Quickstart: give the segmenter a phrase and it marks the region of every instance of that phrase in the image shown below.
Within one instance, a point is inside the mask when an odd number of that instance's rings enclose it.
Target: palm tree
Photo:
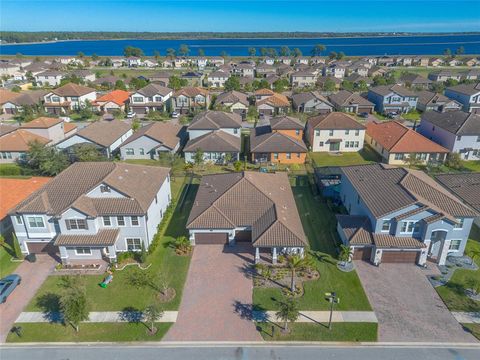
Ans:
[[[475,259],[480,259],[480,250],[472,249],[468,251],[467,254],[471,259],[470,265],[473,265]]]
[[[353,251],[349,246],[342,244],[340,246],[339,260],[342,262],[346,263],[350,262]]]
[[[286,258],[286,263],[291,272],[291,289],[292,295],[295,291],[295,280],[296,272],[306,267],[307,265],[307,260],[298,255],[294,254],[296,255],[288,255]]]
[[[299,315],[298,305],[295,299],[291,297],[288,297],[281,301],[279,307],[279,311],[275,315],[284,322],[284,331],[288,333],[288,322],[294,322],[298,319]]]

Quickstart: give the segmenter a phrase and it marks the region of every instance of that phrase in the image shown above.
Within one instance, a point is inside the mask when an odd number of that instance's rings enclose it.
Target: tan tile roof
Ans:
[[[66,84],[51,91],[51,92],[55,94],[63,97],[68,96],[82,96],[90,93],[95,92],[95,89],[80,85],[72,83],[68,83]]]
[[[251,132],[250,139],[250,151],[253,153],[303,153],[307,152],[307,148],[303,141],[289,136],[279,132],[262,132],[262,127],[256,128]]]
[[[20,96],[20,93],[16,93],[5,89],[0,89],[0,104],[2,104],[2,105]]]
[[[384,249],[421,249],[427,247],[424,243],[414,238],[408,237],[397,237],[387,234],[378,234],[372,233],[374,243],[377,248]]]
[[[64,133],[67,134],[76,129],[77,129],[77,125],[73,123],[71,123],[65,122],[64,125]]]
[[[57,124],[62,123],[62,121],[60,118],[40,117],[29,122],[23,123],[21,124],[21,128],[29,129],[44,129],[49,128]]]
[[[475,173],[449,174],[438,175],[436,178],[438,181],[450,191],[460,198],[465,202],[480,212],[480,172]]]
[[[212,111],[208,110],[195,115],[192,121],[188,127],[188,130],[216,130],[224,128],[241,128],[242,124],[242,120],[240,115],[234,113],[230,113],[219,111]]]
[[[256,104],[258,106],[263,104],[267,104],[273,107],[286,107],[290,106],[290,104],[286,96],[282,94],[274,93],[274,94],[262,100],[257,101]]]
[[[77,132],[76,134],[93,142],[102,146],[107,147],[111,145],[120,138],[124,135],[131,129],[130,125],[122,121],[118,120],[114,120],[112,121],[97,121],[82,129]]]
[[[27,130],[22,129],[18,129],[0,137],[0,151],[15,152],[27,152],[30,147],[30,143],[37,142],[42,144],[46,144],[50,142],[50,140],[41,136],[32,133]]]
[[[182,127],[177,124],[169,122],[156,122],[145,126],[141,128],[137,131],[131,136],[121,145],[122,147],[143,136],[150,138],[158,142],[168,148],[173,150],[177,146],[180,141],[180,134]]]
[[[274,130],[303,130],[305,126],[299,119],[292,117],[284,115],[282,116],[277,116],[270,119],[270,125],[273,131]]]
[[[344,233],[346,238],[350,245],[369,245],[373,244],[373,240],[371,232],[372,231],[370,221],[367,217],[363,216],[347,215],[336,215],[337,220]]]
[[[286,173],[268,174],[253,172],[208,175],[203,177],[187,223],[187,229],[232,229],[238,226],[252,226],[252,239],[253,245],[258,247],[285,246],[307,246],[307,242]]]
[[[366,128],[351,116],[341,112],[331,112],[331,113],[319,115],[308,119],[309,125],[314,129],[318,129],[335,130],[337,129],[342,130],[346,129],[359,130],[365,129]]]
[[[57,246],[111,246],[115,244],[117,240],[120,230],[121,229],[103,229],[99,230],[97,234],[93,235],[68,235],[60,234],[56,239],[54,245]]]
[[[216,130],[218,131],[213,131],[188,141],[183,150],[185,152],[195,152],[198,148],[205,152],[239,152],[241,149],[241,137],[233,135],[221,130]]]

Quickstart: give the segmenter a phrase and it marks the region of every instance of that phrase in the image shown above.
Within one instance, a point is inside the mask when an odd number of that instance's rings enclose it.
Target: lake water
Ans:
[[[441,55],[447,47],[453,51],[463,45],[466,54],[480,54],[480,35],[458,35],[418,36],[387,37],[337,38],[295,39],[218,39],[196,40],[105,40],[83,41],[64,41],[51,43],[4,45],[0,45],[0,54],[11,55],[18,53],[26,55],[48,55],[52,56],[65,55],[75,55],[80,51],[87,55],[96,54],[102,56],[123,56],[123,50],[127,45],[141,48],[146,55],[153,55],[155,50],[160,51],[161,55],[165,55],[168,48],[178,49],[181,44],[187,44],[191,51],[190,55],[197,55],[199,49],[203,49],[208,56],[218,56],[225,50],[229,56],[248,56],[248,48],[255,47],[259,55],[259,48],[276,48],[278,52],[281,46],[287,46],[291,49],[298,47],[305,55],[309,55],[312,48],[315,44],[323,44],[327,47],[325,54],[331,51],[338,52],[342,51],[347,55],[355,56],[378,55]]]

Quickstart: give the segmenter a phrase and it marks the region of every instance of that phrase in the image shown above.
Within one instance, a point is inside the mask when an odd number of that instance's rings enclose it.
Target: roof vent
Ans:
[[[119,176],[118,179],[121,180],[124,178],[121,176]]]
[[[123,170],[127,173],[128,173],[128,169]]]

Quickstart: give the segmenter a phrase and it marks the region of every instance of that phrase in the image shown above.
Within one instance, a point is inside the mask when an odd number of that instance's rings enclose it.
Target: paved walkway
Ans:
[[[240,246],[230,249],[221,245],[197,245],[194,250],[176,323],[172,326],[164,338],[165,341],[262,341],[261,336],[252,320],[251,309],[253,284],[248,272],[248,266],[253,260],[253,253],[250,247],[241,248]]]
[[[21,283],[8,298],[6,303],[0,305],[0,342],[4,342],[11,328],[15,321],[25,308],[46,279],[52,272],[56,263],[56,262],[50,255],[37,255],[37,261],[34,263],[30,263],[26,261],[22,262],[16,269],[14,273],[20,275],[22,279]]]
[[[377,323],[378,321],[374,312],[366,311],[334,311],[332,315],[332,322],[358,322]],[[329,321],[330,311],[300,311],[300,316],[296,322],[306,323],[310,322],[317,323],[324,323]],[[253,315],[254,321],[265,322],[269,321],[276,322],[283,322],[275,316],[276,311],[259,312],[254,310]]]
[[[142,320],[143,316],[141,312],[90,312],[89,316],[89,320],[85,321],[86,322],[96,323],[109,322],[137,322]],[[60,313],[48,314],[41,312],[22,312],[15,322],[20,323],[29,323],[52,322],[62,321],[62,316]],[[177,311],[165,311],[164,314],[157,322],[166,322],[170,323],[176,321],[178,313]]]
[[[480,312],[452,312],[452,313],[456,320],[460,323],[469,323],[480,324]]]
[[[472,335],[465,331],[445,305],[427,278],[425,270],[412,264],[382,264],[378,267],[363,261],[355,261],[357,271],[370,302],[378,318],[379,326],[378,340],[382,342],[398,341],[403,342],[409,341],[416,342],[473,342],[477,341]]]

